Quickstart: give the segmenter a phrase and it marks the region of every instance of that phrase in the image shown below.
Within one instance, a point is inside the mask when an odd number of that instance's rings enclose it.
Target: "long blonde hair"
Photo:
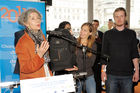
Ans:
[[[84,26],[88,26],[89,30],[89,32],[93,32],[92,33],[88,38],[87,42],[87,46],[88,48],[92,48],[93,44],[95,41],[95,37],[96,31],[94,29],[92,24],[88,22],[86,23],[85,23],[80,27],[82,28]],[[78,39],[77,39],[79,44],[81,44],[81,39],[79,35]],[[87,56],[90,57],[93,55],[91,54],[93,53],[87,52]]]

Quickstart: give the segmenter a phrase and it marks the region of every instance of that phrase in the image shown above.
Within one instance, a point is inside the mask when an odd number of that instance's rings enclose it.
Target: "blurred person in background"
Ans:
[[[108,30],[109,30],[115,27],[115,24],[112,19],[109,19],[108,24]]]
[[[97,46],[97,52],[99,53],[96,57],[96,59],[93,67],[94,75],[96,83],[96,93],[101,93],[102,88],[101,81],[101,66],[100,62],[101,54],[100,56],[101,52],[102,42],[103,32],[102,32],[98,30],[99,25],[99,21],[97,20],[93,20],[92,24],[94,28],[94,29],[96,32],[96,37],[95,41]]]

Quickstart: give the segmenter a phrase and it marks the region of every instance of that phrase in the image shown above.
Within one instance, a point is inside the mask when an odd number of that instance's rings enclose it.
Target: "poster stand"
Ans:
[[[13,89],[15,88],[19,88],[17,87],[21,84],[18,82],[2,82],[4,83],[0,83],[0,87],[2,88],[6,88],[10,89],[10,93],[13,93]]]

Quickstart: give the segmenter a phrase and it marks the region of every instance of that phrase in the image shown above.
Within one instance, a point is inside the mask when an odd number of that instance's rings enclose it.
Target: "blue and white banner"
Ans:
[[[16,57],[14,45],[14,33],[23,29],[24,28],[20,25],[19,25],[17,21],[20,14],[27,9],[31,8],[35,8],[41,13],[43,18],[42,20],[41,27],[43,31],[44,35],[46,32],[46,25],[45,8],[45,3],[41,2],[30,2],[20,1],[4,0],[0,0],[0,82],[15,82],[15,81],[19,82],[19,75],[17,75],[13,73],[14,71],[16,61]],[[10,90],[6,88],[2,88],[1,91],[1,93],[9,93],[10,91]],[[20,89],[18,88],[16,89],[14,89],[14,93],[19,93]]]

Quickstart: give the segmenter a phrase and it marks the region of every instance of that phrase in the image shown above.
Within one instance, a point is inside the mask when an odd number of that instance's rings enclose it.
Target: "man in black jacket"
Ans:
[[[96,41],[95,41],[97,45],[97,52],[99,53],[96,57],[96,59],[93,67],[94,75],[96,83],[96,93],[101,93],[102,88],[101,81],[101,66],[100,62],[101,54],[100,56],[101,51],[102,43],[103,32],[99,31],[98,29],[99,25],[99,21],[97,20],[93,20],[92,24],[94,28],[96,31]]]
[[[15,48],[18,41],[24,34],[24,30],[22,30],[20,31],[15,32],[14,47],[15,45]],[[19,62],[17,57],[15,68],[14,71],[15,74],[19,74],[20,73]]]
[[[139,79],[139,72],[138,57],[139,57],[138,53],[137,44],[136,33],[132,30],[129,29],[125,27],[126,15],[126,11],[124,8],[120,7],[116,9],[113,14],[116,26],[112,29],[104,33],[102,49],[102,53],[110,56],[110,58],[109,62],[102,61],[102,66],[101,75],[102,81],[106,81],[106,93],[132,93],[132,86],[133,82],[137,82]]]

